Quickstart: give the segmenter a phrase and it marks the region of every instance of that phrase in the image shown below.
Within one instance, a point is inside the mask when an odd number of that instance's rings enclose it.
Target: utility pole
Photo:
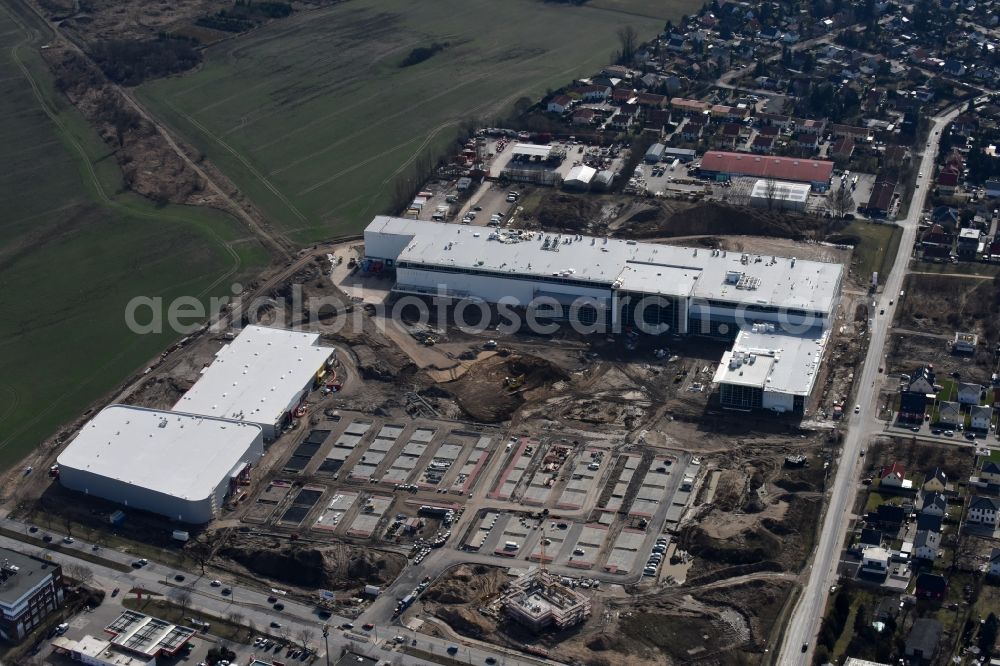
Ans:
[[[322,635],[324,639],[325,651],[326,666],[330,665],[329,647],[328,640],[329,628],[327,624],[323,625]]]

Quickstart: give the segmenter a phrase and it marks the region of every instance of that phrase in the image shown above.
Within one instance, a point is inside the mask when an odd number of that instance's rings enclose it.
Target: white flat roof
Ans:
[[[318,346],[319,335],[315,333],[297,332],[259,326],[247,326],[233,341],[218,351],[215,359],[195,384],[172,408],[177,411],[268,424],[276,424],[288,408],[295,395],[310,383],[312,378],[334,351],[334,348]]]
[[[724,353],[713,382],[762,388],[766,391],[805,396],[810,394],[820,367],[829,332],[818,327],[798,336],[765,324],[757,324],[740,331],[731,350]]]
[[[571,181],[579,182],[585,184],[589,184],[597,173],[597,170],[591,167],[584,165],[577,165],[569,171],[565,179],[566,182]]]
[[[261,431],[258,425],[196,415],[124,405],[109,405],[85,425],[57,459],[60,466],[89,472],[154,491],[195,501],[208,497],[243,457]]]
[[[523,143],[517,143],[512,148],[512,155],[524,155],[544,159],[548,157],[552,148],[550,145],[529,144]]]
[[[412,238],[395,260],[430,267],[456,268],[520,276],[560,277],[587,286],[632,290],[652,294],[693,297],[736,304],[763,304],[829,313],[835,304],[843,270],[840,264],[729,252],[578,235],[504,230],[490,231],[477,227],[383,216],[377,216],[366,229],[366,234],[384,234]],[[737,274],[747,278],[742,284],[752,284],[754,288],[745,289],[726,279]]]
[[[766,179],[758,179],[754,184],[751,193],[751,198],[771,198],[776,201],[803,202],[807,201],[811,188],[810,184],[785,181],[769,181]],[[769,187],[774,188],[769,195]]]

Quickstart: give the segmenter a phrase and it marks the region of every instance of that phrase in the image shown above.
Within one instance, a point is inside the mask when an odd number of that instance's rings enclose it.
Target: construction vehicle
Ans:
[[[516,377],[505,377],[503,383],[504,387],[510,391],[514,391],[520,388],[523,384],[526,376],[522,374]]]

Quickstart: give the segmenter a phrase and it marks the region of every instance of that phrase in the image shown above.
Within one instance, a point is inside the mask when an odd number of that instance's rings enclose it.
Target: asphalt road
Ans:
[[[962,109],[957,109],[934,119],[918,170],[917,186],[906,218],[897,222],[904,228],[892,269],[886,279],[877,310],[885,308],[885,315],[875,315],[867,354],[861,370],[856,376],[858,387],[856,401],[860,412],[848,411],[848,429],[844,440],[841,460],[829,494],[829,501],[806,584],[786,628],[777,663],[791,666],[810,662],[814,644],[825,609],[829,589],[836,579],[836,568],[859,485],[858,480],[862,458],[860,452],[872,435],[884,429],[877,417],[878,386],[885,376],[877,371],[883,362],[886,342],[893,318],[894,306],[890,307],[887,302],[892,298],[898,305],[898,295],[906,273],[919,222],[933,177],[934,163],[941,131]],[[807,645],[807,655],[803,656],[802,645]]]

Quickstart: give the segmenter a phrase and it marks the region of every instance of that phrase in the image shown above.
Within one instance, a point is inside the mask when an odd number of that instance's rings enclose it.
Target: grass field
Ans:
[[[877,271],[882,276],[887,275],[890,270],[898,249],[902,231],[901,227],[895,225],[877,224],[861,221],[855,221],[841,231],[840,234],[859,237],[861,241],[855,248],[855,253],[852,262],[852,270],[859,281],[866,281],[870,279],[873,271]]]
[[[634,26],[644,40],[663,27],[663,17],[692,11],[699,3],[689,0],[642,2],[635,0],[599,0],[580,7],[526,0],[439,0],[428,4],[407,0],[354,0],[280,20],[250,35],[209,47],[204,65],[198,71],[144,85],[138,92],[146,104],[213,160],[293,239],[304,243],[360,229],[391,202],[397,176],[409,173],[413,161],[424,151],[442,152],[451,142],[463,120],[498,118],[522,95],[535,98],[578,77],[591,74],[607,64],[618,43],[617,30],[624,25]],[[399,64],[414,48],[438,42],[450,45],[426,61],[405,68]],[[630,12],[646,9],[657,17]]]
[[[121,193],[121,174],[112,155],[79,114],[53,88],[51,78],[37,50],[44,28],[0,1],[0,112],[6,120],[0,130],[0,154],[5,166],[0,173],[0,308],[6,315],[0,324],[0,469],[8,469],[63,424],[80,415],[91,402],[108,392],[179,336],[174,334],[137,336],[125,327],[124,306],[134,295],[163,296],[227,294],[231,282],[250,271],[258,271],[267,257],[256,240],[243,240],[244,232],[226,216],[207,210],[182,207],[155,208],[144,199]]]

